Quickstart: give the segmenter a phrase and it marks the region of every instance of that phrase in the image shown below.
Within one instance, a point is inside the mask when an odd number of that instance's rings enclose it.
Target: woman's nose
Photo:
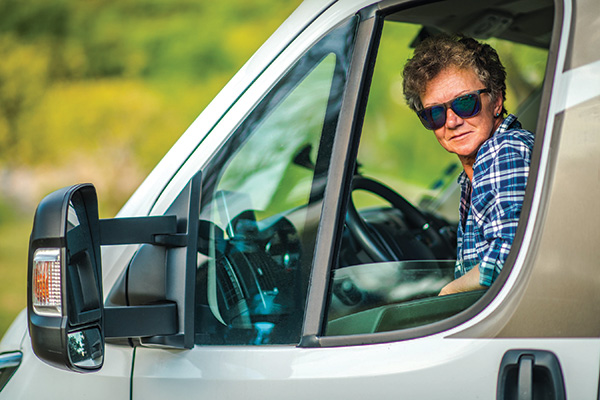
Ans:
[[[449,106],[446,111],[446,126],[451,129],[455,128],[463,123],[463,119],[461,118],[456,114],[454,112]]]

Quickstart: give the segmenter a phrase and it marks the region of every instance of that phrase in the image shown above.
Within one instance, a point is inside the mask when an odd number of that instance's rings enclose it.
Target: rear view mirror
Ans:
[[[100,246],[100,233],[96,189],[90,184],[81,184],[59,190],[45,197],[37,208],[29,246],[28,277],[28,299],[29,329],[34,351],[44,361],[59,368],[82,372],[91,372],[101,368],[104,360],[104,331]]]

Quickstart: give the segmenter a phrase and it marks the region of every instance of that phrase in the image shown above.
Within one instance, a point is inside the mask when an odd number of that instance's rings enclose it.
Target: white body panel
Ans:
[[[6,400],[19,399],[61,399],[70,398],[77,394],[81,394],[82,398],[89,399],[129,399],[130,391],[130,379],[133,356],[133,349],[125,346],[106,345],[105,362],[103,368],[96,374],[80,374],[55,368],[43,362],[35,356],[29,338],[25,338],[20,349],[23,354],[22,364],[12,377],[9,383],[0,393],[0,399]],[[23,319],[19,327],[26,327]]]
[[[499,362],[507,349],[533,348],[538,349],[550,349],[561,359],[568,399],[592,399],[597,395],[596,373],[600,362],[600,343],[596,340],[534,340],[514,339],[508,340],[454,339],[437,336],[393,343],[340,348],[305,349],[286,347],[197,348],[192,351],[172,351],[142,348],[137,350],[134,377],[134,399],[164,399],[170,396],[186,398],[192,394],[202,399],[307,399],[363,399],[367,398],[386,399],[493,399],[496,395]]]

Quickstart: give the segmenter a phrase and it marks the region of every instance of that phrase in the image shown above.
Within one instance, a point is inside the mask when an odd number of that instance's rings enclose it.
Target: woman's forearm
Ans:
[[[455,293],[477,290],[487,288],[480,284],[480,278],[479,265],[477,265],[461,277],[452,281],[445,286],[438,295],[445,295]]]

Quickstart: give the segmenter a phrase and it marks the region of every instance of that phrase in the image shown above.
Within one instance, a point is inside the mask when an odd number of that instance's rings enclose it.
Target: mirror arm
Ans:
[[[169,247],[186,247],[188,243],[188,234],[179,233],[177,234],[167,234],[155,235],[155,240],[153,244],[160,246]]]
[[[138,306],[105,307],[104,311],[105,315],[105,338],[129,338],[146,336],[167,335],[172,335],[178,333],[177,306],[175,303],[165,303],[161,304]]]
[[[187,244],[187,234],[177,233],[177,217],[173,215],[158,216],[104,219],[100,219],[100,245],[151,244],[169,247],[185,247]]]

